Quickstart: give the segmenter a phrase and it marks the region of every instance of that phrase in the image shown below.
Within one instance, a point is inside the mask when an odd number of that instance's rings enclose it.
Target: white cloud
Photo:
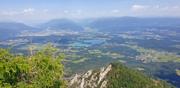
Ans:
[[[80,9],[76,9],[78,10],[65,10],[64,9],[63,14],[60,15],[64,15],[64,17],[81,17],[83,13],[84,12]]]
[[[35,11],[34,8],[26,8],[28,9],[24,9],[23,12],[25,13],[34,12]]]
[[[82,10],[78,9],[80,10],[77,10],[73,13],[76,15],[81,15],[82,14]]]
[[[24,15],[32,15],[35,11],[35,9],[31,8],[26,8],[28,9],[24,9],[20,11],[16,10],[18,11],[11,11],[13,10],[7,11],[3,11],[2,10],[1,15],[6,16],[11,16]]]
[[[35,9],[33,8],[29,8],[25,9],[21,12],[19,12],[25,15],[32,15],[34,13]]]
[[[173,6],[172,8],[176,9],[180,9],[180,7],[178,6]]]
[[[13,16],[18,14],[18,12],[14,11],[3,11],[2,10],[1,15],[6,16]]]
[[[164,17],[169,16],[180,17],[180,6],[174,5],[175,6],[171,5],[140,5],[136,4],[131,6],[130,11],[131,11],[133,15],[138,16],[166,16]]]
[[[180,10],[180,7],[178,6],[167,6],[165,7],[161,7],[162,10],[172,10],[170,11],[176,10]]]
[[[131,8],[132,11],[137,12],[145,10],[149,7],[145,5],[139,5],[135,4],[137,5],[133,5]]]
[[[112,13],[117,13],[121,12],[117,9],[112,10]]]
[[[71,13],[69,12],[71,11],[67,10],[62,11],[66,14]]]
[[[160,5],[155,5],[154,8],[156,9],[160,9]]]
[[[46,9],[41,10],[45,13],[50,12],[48,11],[50,10]]]

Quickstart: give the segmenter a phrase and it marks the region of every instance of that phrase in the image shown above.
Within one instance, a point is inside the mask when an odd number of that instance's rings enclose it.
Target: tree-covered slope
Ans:
[[[153,79],[147,76],[140,72],[129,68],[122,65],[122,64],[115,63],[113,64],[112,65],[112,70],[108,73],[107,77],[108,81],[107,87],[110,88],[174,88],[172,87],[165,82],[163,81]]]

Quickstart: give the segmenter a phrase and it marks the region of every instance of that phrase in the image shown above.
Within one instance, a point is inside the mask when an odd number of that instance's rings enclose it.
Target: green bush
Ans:
[[[58,55],[58,50],[50,45],[48,45],[43,49],[39,51],[37,51],[34,55],[28,56],[16,55],[10,54],[8,50],[2,49],[0,49],[0,87],[3,88],[26,88],[62,88],[66,87],[66,84],[64,80],[63,79],[63,66],[61,62],[64,57],[63,55]]]

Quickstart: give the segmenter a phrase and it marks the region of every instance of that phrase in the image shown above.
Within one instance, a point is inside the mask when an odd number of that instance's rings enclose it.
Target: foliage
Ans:
[[[63,79],[63,66],[61,62],[64,57],[63,55],[58,55],[58,50],[50,45],[47,45],[46,47],[41,50],[36,52],[34,55],[28,56],[16,55],[10,54],[8,50],[2,49],[0,49],[0,87],[3,88],[45,88],[63,88],[67,85],[65,85],[65,81]]]
[[[155,80],[146,76],[143,74],[137,71],[124,66],[121,64],[117,63],[113,63],[112,65],[112,69],[108,74],[108,88],[174,88],[170,86],[170,85],[163,81],[157,80]]]
[[[180,75],[180,70],[176,69],[176,73],[179,77]]]
[[[159,51],[152,49],[146,49],[142,47],[135,45],[123,45],[126,46],[138,51],[140,53],[142,53],[136,58],[139,60],[143,59],[141,60],[148,62],[170,62],[168,61],[176,62],[180,62],[180,57],[174,53],[167,52],[163,51]]]

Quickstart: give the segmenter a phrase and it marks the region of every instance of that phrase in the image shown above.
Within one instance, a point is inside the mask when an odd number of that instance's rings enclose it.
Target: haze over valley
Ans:
[[[18,0],[17,3],[7,3],[7,1],[1,1],[8,6],[0,4],[0,30],[0,54],[0,78],[0,87],[5,87],[9,86],[17,88],[28,85],[28,87],[43,88],[43,87],[58,88],[63,84],[63,88],[121,88],[119,87],[128,88],[180,88],[180,13],[179,8],[180,2],[176,0],[172,2],[169,0],[166,2],[161,0],[159,1],[154,0],[148,1],[143,0],[141,1],[135,0],[138,4],[128,1],[109,1],[105,0],[104,5],[97,4],[95,0],[85,2],[81,0],[74,1],[70,0],[68,1],[60,0],[62,3],[56,0],[45,2],[41,0],[36,2],[35,0],[25,2]],[[30,8],[25,10],[21,9],[27,6],[17,6],[23,3],[26,5],[33,6],[37,9]],[[57,53],[60,53],[60,58],[65,58],[56,63],[55,59],[58,59]],[[49,78],[48,80],[54,80],[50,83],[44,79]],[[16,77],[13,77],[15,73],[20,74]],[[58,51],[54,53],[54,47],[55,47]],[[11,8],[16,7],[15,11]],[[10,68],[15,69],[11,72]],[[45,52],[47,50],[52,50],[52,51]],[[50,49],[47,45],[51,45]],[[52,77],[57,73],[56,77]],[[99,0],[98,3],[99,3],[103,0]],[[45,10],[45,4],[47,5]],[[8,72],[6,75],[6,69]],[[14,81],[8,81],[10,80],[16,80]]]

